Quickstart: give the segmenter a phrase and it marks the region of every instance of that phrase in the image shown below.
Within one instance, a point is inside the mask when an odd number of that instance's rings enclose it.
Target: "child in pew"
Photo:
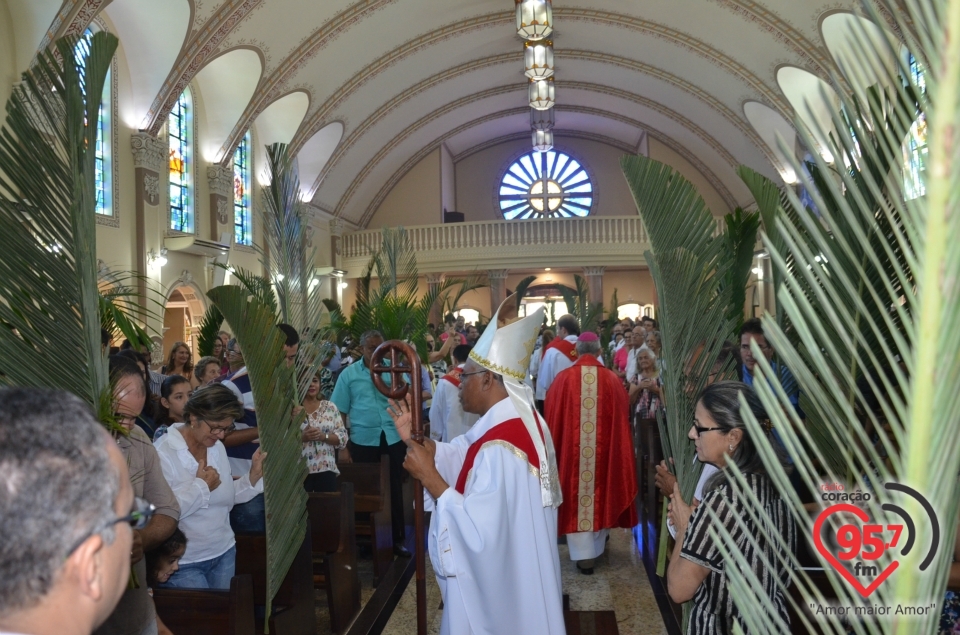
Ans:
[[[168,581],[171,575],[179,569],[179,561],[185,552],[187,539],[180,529],[176,529],[166,541],[155,549],[145,554],[147,563],[148,591],[152,598],[153,592],[153,587]],[[174,635],[166,626],[157,614],[158,635]]]
[[[190,381],[179,375],[172,375],[164,380],[161,386],[160,399],[157,416],[155,420],[158,427],[152,439],[155,442],[167,432],[169,426],[185,422],[184,408],[193,391]]]

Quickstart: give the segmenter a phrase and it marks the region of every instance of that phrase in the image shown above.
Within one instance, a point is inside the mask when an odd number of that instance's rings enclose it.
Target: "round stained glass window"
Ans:
[[[562,151],[530,152],[516,160],[503,175],[499,189],[499,207],[506,220],[520,219],[585,217],[590,214],[593,201],[593,187],[588,174],[579,162]]]

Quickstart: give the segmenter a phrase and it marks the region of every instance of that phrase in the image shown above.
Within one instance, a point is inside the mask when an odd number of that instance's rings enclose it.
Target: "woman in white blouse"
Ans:
[[[309,492],[335,492],[340,490],[337,479],[339,471],[336,465],[335,449],[342,449],[347,445],[348,434],[339,411],[333,403],[321,398],[319,372],[312,380],[303,403],[307,415],[301,425],[303,448],[302,453],[307,463],[308,475],[305,481],[305,489]]]
[[[183,409],[187,423],[170,427],[168,432],[155,443],[160,458],[162,470],[180,505],[181,510],[179,527],[187,537],[187,546],[178,569],[162,587],[228,589],[235,571],[236,543],[229,519],[229,514],[234,505],[247,502],[263,491],[262,471],[265,454],[258,449],[254,455],[249,473],[237,480],[233,480],[225,448],[222,442],[224,436],[234,429],[234,421],[243,415],[243,407],[232,392],[222,384],[214,384],[195,391]]]

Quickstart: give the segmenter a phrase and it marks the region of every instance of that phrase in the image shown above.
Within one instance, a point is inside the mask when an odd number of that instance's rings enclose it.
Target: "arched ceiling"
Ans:
[[[162,55],[155,51],[130,69],[152,64],[148,76],[164,78],[155,93],[137,101],[143,128],[158,132],[171,104],[188,83],[208,75],[201,90],[205,103],[231,90],[233,103],[218,120],[216,150],[202,151],[224,161],[249,127],[289,141],[298,153],[303,189],[315,205],[363,225],[403,173],[442,142],[458,157],[499,139],[515,138],[529,130],[520,40],[515,34],[513,0],[326,0],[319,2],[291,0],[65,0],[57,15],[65,26],[103,10],[111,15],[122,39],[137,29],[119,27],[121,14],[149,4],[172,32],[189,4],[190,23],[184,36],[170,38]],[[835,58],[846,54],[839,34],[854,18],[830,17],[857,10],[860,0],[833,0],[827,4],[777,0],[554,0],[557,103],[557,127],[566,134],[603,140],[629,152],[644,134],[665,144],[699,169],[731,206],[753,202],[734,170],[742,163],[778,180],[785,165],[774,140],[799,114],[820,121],[830,104],[807,105],[836,69]],[[236,87],[215,86],[216,60],[255,50],[261,64],[233,65]],[[39,0],[4,0],[15,17],[31,10],[32,39],[37,39],[52,10]],[[147,56],[142,42],[126,48],[126,55]]]

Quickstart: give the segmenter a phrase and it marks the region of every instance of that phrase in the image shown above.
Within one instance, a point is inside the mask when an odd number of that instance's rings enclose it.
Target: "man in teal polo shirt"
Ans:
[[[373,330],[362,334],[360,342],[363,359],[346,367],[339,376],[331,398],[346,422],[349,415],[349,440],[347,448],[340,451],[339,460],[345,462],[379,463],[383,454],[388,454],[390,463],[391,510],[395,554],[407,558],[411,555],[404,545],[405,538],[404,511],[402,491],[403,467],[407,447],[400,438],[393,421],[387,412],[388,400],[375,387],[369,370],[373,354],[378,346],[384,341],[381,333]]]

